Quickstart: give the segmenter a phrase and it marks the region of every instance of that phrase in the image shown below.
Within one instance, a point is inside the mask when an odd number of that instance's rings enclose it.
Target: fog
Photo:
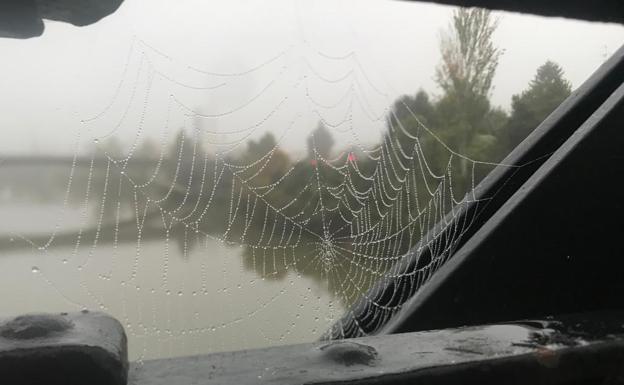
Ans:
[[[3,59],[0,63],[3,88],[0,101],[5,112],[0,116],[3,138],[0,144],[0,154],[31,152],[44,154],[74,151],[78,132],[82,132],[81,138],[90,140],[109,130],[114,118],[119,118],[128,102],[133,73],[139,65],[139,54],[132,56],[128,73],[129,79],[108,115],[112,120],[101,119],[86,127],[79,122],[100,113],[115,96],[133,42],[142,41],[156,50],[135,44],[133,48],[145,51],[158,70],[200,87],[216,84],[219,78],[177,70],[156,51],[170,56],[178,67],[191,66],[217,72],[231,73],[252,68],[285,51],[284,59],[246,76],[230,80],[226,86],[211,91],[188,93],[181,97],[186,105],[200,112],[217,113],[230,110],[256,94],[271,80],[278,78],[268,95],[243,111],[218,119],[203,119],[202,126],[227,131],[235,125],[254,123],[274,107],[285,94],[292,95],[291,102],[284,110],[303,112],[301,127],[313,128],[317,120],[301,97],[304,88],[292,89],[297,77],[311,72],[307,62],[326,78],[337,78],[361,64],[368,79],[359,74],[358,79],[370,91],[372,84],[388,96],[371,101],[374,112],[380,115],[399,94],[412,94],[421,88],[435,95],[438,91],[434,79],[435,67],[439,60],[439,32],[448,27],[453,8],[423,3],[373,0],[357,1],[203,1],[126,0],[117,12],[94,25],[80,28],[61,23],[47,22],[43,37],[26,40],[0,39]],[[500,23],[494,41],[505,50],[498,68],[491,97],[494,104],[509,108],[511,96],[524,90],[538,66],[549,59],[561,65],[574,87],[579,86],[624,40],[624,28],[614,25],[496,12]],[[178,90],[156,85],[152,91],[144,136],[158,138],[164,117],[156,112],[166,110],[166,95]],[[329,105],[347,90],[348,82],[329,84],[311,76],[310,92]],[[363,142],[374,142],[383,127],[360,121]],[[282,142],[293,152],[302,148],[303,142],[298,135],[286,135]],[[113,133],[124,141],[130,140],[137,130],[125,126]],[[342,57],[354,52],[358,60],[329,60],[317,53]],[[292,117],[275,116],[274,125],[286,126]],[[139,78],[139,90],[145,87],[146,77]],[[133,105],[128,115],[129,120],[139,108]],[[280,65],[289,66],[279,78]]]

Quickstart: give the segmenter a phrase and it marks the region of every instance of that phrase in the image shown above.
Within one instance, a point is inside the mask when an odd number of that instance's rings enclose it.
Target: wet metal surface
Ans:
[[[319,347],[319,349],[330,362],[340,364],[347,366],[358,365],[374,366],[378,358],[378,353],[374,347],[350,341],[335,341]]]
[[[0,383],[15,385],[122,385],[126,383],[128,369],[126,336],[122,326],[118,321],[104,314],[85,311],[79,313],[43,314],[24,315],[12,319],[0,320]]]
[[[360,338],[341,342],[306,344],[165,360],[148,361],[130,368],[130,385],[242,384],[270,383],[275,384],[368,383],[410,383],[421,380],[430,383],[452,383],[463,377],[462,383],[478,383],[484,381],[515,383],[526,381],[533,383],[562,383],[549,381],[579,378],[585,375],[595,378],[624,362],[624,324],[622,316],[600,316],[593,320],[585,317],[583,322],[576,318],[564,321],[544,320],[515,323]]]

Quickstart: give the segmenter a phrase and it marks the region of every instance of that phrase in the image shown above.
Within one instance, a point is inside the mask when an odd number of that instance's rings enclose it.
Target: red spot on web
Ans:
[[[356,157],[354,153],[352,152],[351,151],[348,155],[347,160],[350,161],[356,161]]]
[[[311,158],[310,163],[312,166],[316,166],[317,165],[317,161],[316,159],[312,159]]]

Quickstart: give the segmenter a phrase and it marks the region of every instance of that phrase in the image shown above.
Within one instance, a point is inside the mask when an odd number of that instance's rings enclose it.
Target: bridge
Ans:
[[[76,156],[36,155],[16,155],[0,156],[0,169],[7,167],[59,167],[63,166],[70,167],[74,165],[77,167],[90,167],[92,163],[94,167],[102,168],[110,161],[112,164],[125,165],[125,169],[142,167],[143,169],[147,167],[152,167],[157,163],[158,159],[137,158],[114,160],[104,156],[89,157],[87,156]]]

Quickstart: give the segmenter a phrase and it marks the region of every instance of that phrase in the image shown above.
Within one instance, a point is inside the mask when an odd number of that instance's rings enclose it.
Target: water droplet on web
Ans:
[[[245,157],[241,158],[240,161],[244,162],[238,172],[238,164],[232,170],[224,164],[229,162],[226,154],[229,152],[221,153],[219,149],[213,160],[210,156],[204,165],[204,170],[209,173],[206,183],[211,185],[204,188],[203,179],[200,180],[196,177],[199,176],[203,178],[203,175],[198,175],[193,170],[200,170],[200,165],[188,164],[191,156],[194,163],[197,156],[194,149],[191,149],[194,140],[187,138],[186,142],[175,143],[177,139],[170,137],[166,131],[161,142],[161,159],[158,160],[157,167],[163,162],[163,170],[166,169],[166,173],[154,171],[153,178],[143,185],[136,184],[131,180],[142,176],[139,167],[146,169],[153,166],[148,164],[148,162],[156,159],[152,156],[141,158],[141,155],[138,155],[138,149],[135,151],[134,144],[124,158],[117,160],[111,158],[109,155],[120,156],[103,152],[109,160],[109,164],[102,155],[102,147],[98,152],[95,150],[100,147],[92,144],[91,151],[94,151],[90,171],[86,181],[90,187],[87,191],[77,190],[84,181],[71,183],[72,175],[69,176],[68,196],[74,196],[74,192],[77,192],[85,198],[86,206],[100,199],[103,213],[100,214],[100,221],[97,223],[98,230],[103,221],[105,225],[109,224],[115,225],[112,239],[114,239],[113,252],[117,252],[117,245],[120,245],[119,253],[123,252],[123,240],[117,240],[117,233],[124,235],[126,227],[119,229],[119,218],[125,220],[125,214],[131,207],[135,212],[129,218],[135,217],[139,219],[136,225],[130,224],[129,229],[131,234],[136,231],[138,233],[138,240],[141,241],[143,226],[141,220],[147,224],[146,228],[153,226],[160,233],[164,226],[164,233],[165,233],[163,285],[158,288],[158,296],[148,299],[154,302],[152,313],[155,323],[160,323],[160,318],[169,317],[169,321],[171,321],[171,314],[166,315],[161,310],[167,310],[170,305],[172,305],[174,295],[187,297],[190,292],[193,298],[183,300],[181,298],[175,302],[193,302],[188,304],[176,304],[174,311],[185,309],[178,309],[178,305],[191,306],[197,306],[201,304],[195,303],[207,296],[216,293],[228,293],[223,296],[226,297],[233,293],[243,293],[235,288],[241,289],[243,280],[237,282],[223,279],[226,282],[212,286],[211,277],[202,267],[201,286],[181,286],[190,291],[181,291],[166,290],[169,287],[181,287],[176,285],[179,281],[168,282],[169,270],[176,270],[170,265],[175,249],[170,256],[169,246],[173,248],[177,242],[183,246],[185,256],[192,246],[190,242],[195,241],[190,235],[193,230],[196,234],[200,233],[200,226],[207,223],[202,219],[215,215],[215,209],[220,216],[221,211],[227,212],[229,207],[231,220],[229,222],[234,223],[226,228],[219,227],[213,230],[210,226],[202,227],[202,233],[206,235],[206,250],[209,246],[209,238],[214,238],[223,245],[230,245],[230,243],[239,243],[237,239],[243,229],[246,232],[241,235],[241,246],[245,247],[246,250],[251,250],[254,264],[256,267],[261,266],[262,269],[257,269],[253,279],[247,279],[253,290],[257,285],[255,285],[256,281],[269,281],[272,283],[278,275],[278,271],[270,271],[266,269],[269,266],[272,259],[274,266],[276,265],[276,261],[280,261],[283,253],[284,264],[283,267],[287,274],[282,275],[288,277],[286,280],[282,280],[282,287],[275,288],[285,297],[285,288],[289,286],[295,286],[295,278],[303,279],[303,275],[296,270],[300,269],[295,263],[307,255],[298,255],[303,242],[306,242],[306,238],[302,238],[302,230],[315,230],[315,221],[319,213],[331,216],[331,228],[325,229],[323,252],[320,254],[321,260],[325,264],[324,272],[327,272],[330,278],[332,273],[338,267],[338,247],[341,246],[333,243],[333,237],[336,236],[339,239],[335,242],[348,244],[349,242],[354,242],[353,250],[345,250],[349,254],[348,258],[353,258],[354,263],[349,265],[354,267],[353,278],[358,281],[369,280],[368,275],[364,275],[367,271],[374,275],[379,274],[386,274],[385,267],[382,267],[387,261],[399,257],[390,254],[390,249],[386,250],[385,245],[390,243],[383,240],[388,238],[389,231],[394,232],[394,219],[396,219],[397,226],[403,226],[405,223],[400,213],[401,209],[407,207],[408,211],[414,208],[409,202],[404,205],[406,199],[412,199],[419,191],[415,191],[415,187],[409,178],[415,182],[422,171],[422,166],[418,167],[422,154],[418,154],[414,159],[416,162],[410,162],[410,153],[407,153],[408,158],[405,157],[402,150],[407,150],[409,147],[400,149],[390,143],[390,146],[385,143],[381,148],[381,157],[376,160],[377,150],[371,151],[370,161],[366,166],[375,166],[375,170],[379,168],[384,174],[377,174],[382,177],[371,180],[371,189],[361,190],[360,191],[367,191],[367,193],[349,190],[352,176],[361,178],[363,174],[361,173],[355,167],[354,159],[351,159],[353,153],[348,153],[348,168],[341,168],[338,170],[345,178],[341,178],[344,181],[335,187],[323,180],[327,170],[325,165],[331,166],[330,163],[321,157],[319,157],[318,165],[315,158],[314,163],[310,162],[317,169],[310,171],[311,169],[305,161],[305,153],[302,161],[297,160],[291,164],[294,168],[293,174],[299,174],[299,164],[307,166],[300,169],[307,172],[317,173],[316,183],[310,184],[310,186],[301,186],[302,189],[299,195],[293,195],[289,199],[294,199],[284,209],[278,208],[286,204],[280,197],[278,206],[268,205],[275,194],[281,194],[283,191],[280,190],[279,181],[265,186],[263,181],[264,175],[271,170],[273,162],[265,169],[267,161],[253,162]],[[295,319],[306,318],[305,307],[312,305],[315,312],[307,316],[313,318],[315,323],[322,323],[313,329],[313,333],[323,333],[326,320],[333,320],[342,303],[337,299],[341,297],[350,297],[350,292],[343,286],[338,295],[335,295],[333,303],[327,304],[327,298],[317,296],[316,292],[321,292],[315,288],[315,295],[311,293],[311,287],[307,287],[307,292],[304,290],[301,296],[289,292],[289,295],[293,297],[293,302],[289,305],[291,310],[295,310]],[[121,300],[126,301],[126,296],[137,297],[137,293],[144,292],[151,289],[151,293],[156,293],[154,288],[148,289],[149,287],[153,287],[151,281],[148,287],[141,287],[137,285],[138,279],[141,275],[136,272],[144,264],[142,259],[140,261],[139,254],[143,254],[141,250],[138,250],[133,265],[131,257],[128,265],[121,265],[122,269],[131,265],[133,270],[128,279],[128,286],[130,285],[136,289],[132,293],[126,293],[125,287],[120,290]],[[185,324],[175,326],[175,332],[168,329],[167,332],[171,336],[179,340],[179,335],[216,331],[218,328],[225,328],[226,325],[233,329],[237,327],[236,323],[244,318],[235,318],[237,314],[233,314],[234,320],[228,321],[227,324],[215,324],[220,326],[210,326],[209,321],[202,320],[201,329],[192,330],[184,329]],[[406,170],[404,166],[396,177],[403,178],[407,182],[403,185],[406,188],[396,193],[387,189],[388,185],[383,179],[389,175],[387,171],[400,163],[410,168]],[[354,227],[344,227],[344,229],[330,234],[331,229],[338,229],[338,225],[342,225],[342,220],[336,211],[336,214],[332,214],[329,210],[335,203],[343,203],[346,205],[338,207],[350,211],[350,214],[357,220],[356,225],[358,228],[354,230]],[[133,333],[148,333],[146,336],[149,339],[149,333],[154,333],[155,330],[158,339],[163,340],[160,334],[160,329],[154,325],[147,328],[146,330],[141,322],[137,324],[133,314],[131,316],[125,312],[127,316],[125,318],[132,318]],[[369,209],[378,207],[379,199],[390,198],[390,202],[397,202],[392,204],[392,208],[384,209],[383,218],[377,218],[375,215],[372,219]],[[245,311],[249,317],[260,317],[255,314],[260,310],[270,311],[269,308],[275,306],[272,299],[261,300],[259,310]],[[416,232],[425,230],[416,221],[397,234],[397,239],[404,239],[403,234],[408,234],[410,231]],[[314,193],[314,191],[318,185],[318,191],[324,191],[324,189],[331,188],[337,195],[323,194],[323,199],[318,198],[308,199],[310,202],[303,201],[310,196],[310,192]],[[107,275],[100,275],[100,278],[115,286],[119,279],[116,277],[112,283],[113,270],[115,270],[115,253],[111,261],[110,273]],[[446,182],[450,184],[450,169],[449,170],[448,180],[445,178],[442,185],[441,196],[431,194],[431,197],[424,197],[430,199],[430,202],[437,202],[443,194],[448,194]],[[171,196],[168,194],[161,199],[153,200],[148,196],[168,186],[172,188]],[[278,154],[280,150],[276,147],[269,150],[262,150],[265,153],[262,159],[269,159],[274,154]],[[96,265],[87,263],[85,259],[84,271],[77,275],[85,274],[88,272],[96,272]],[[362,208],[355,211],[349,207],[351,202],[372,202],[372,204],[366,203]],[[142,65],[139,65],[136,83],[140,83],[139,88],[143,87]],[[369,248],[377,250],[377,245],[382,246],[381,251],[370,251],[371,256],[360,256],[354,252],[364,250],[364,254],[368,253]],[[83,254],[85,239],[75,243],[76,254],[79,250]],[[137,138],[144,136],[142,123],[133,131]],[[220,202],[225,199],[223,207],[214,207],[217,206],[207,192],[215,191],[215,202]],[[179,151],[178,158],[170,157],[168,151],[170,145]],[[67,258],[72,259],[71,269],[74,269],[83,260],[82,255],[77,260],[72,257]],[[131,195],[132,189],[126,190],[127,181],[134,187],[134,206],[132,206],[132,196],[127,194],[129,192]],[[189,214],[201,213],[198,219],[190,224],[185,223],[185,218],[198,218],[197,216]],[[101,141],[91,135],[82,138],[97,144]],[[184,200],[180,207],[175,201],[178,200],[180,193],[185,191]],[[46,245],[50,247],[40,247],[42,257],[45,250],[48,253],[54,251],[51,247],[53,245]],[[119,85],[124,85],[124,88],[119,95],[125,95],[127,83],[125,77]],[[184,228],[189,229],[188,240],[186,231],[182,231],[184,239],[178,231],[182,224]],[[84,173],[84,161],[78,166],[81,179]],[[251,226],[250,229],[254,233],[254,236],[248,238],[245,227]],[[107,209],[117,203],[117,219],[115,220],[115,212]],[[283,340],[292,331],[286,330],[278,339]],[[227,278],[230,276],[230,267],[223,269],[223,278],[226,278],[226,270],[228,271]],[[255,238],[255,232],[260,231],[258,225],[262,226],[262,233],[258,234],[261,237]],[[190,309],[190,311],[196,310],[194,313],[196,317],[199,317],[200,308]],[[106,183],[102,183],[105,178],[107,181],[109,176],[109,170],[111,175],[108,189]],[[411,240],[405,244],[400,241],[400,246],[413,246]],[[253,322],[260,328],[264,328],[259,319]],[[108,229],[106,235],[102,234],[101,238],[111,239]],[[104,146],[108,141],[106,136],[102,137],[101,142]],[[175,165],[181,165],[179,176],[175,170]],[[169,299],[164,301],[161,296],[165,292]],[[209,270],[214,267],[208,263],[205,270]],[[306,86],[305,94],[310,99],[310,94]],[[347,114],[348,120],[354,118],[352,113]],[[361,170],[368,175],[368,167],[365,167]],[[39,268],[33,267],[33,273],[39,272]],[[201,240],[199,235],[197,237],[197,243],[201,245]],[[229,203],[227,194],[231,187],[231,196],[229,197]],[[356,92],[352,83],[350,92]],[[384,114],[392,109],[388,107],[384,110]],[[230,170],[237,174],[236,178],[232,176]],[[439,214],[439,209],[436,209],[437,212],[432,212],[431,215]],[[65,202],[63,208],[70,205],[70,202]],[[292,178],[284,179],[286,185]],[[41,278],[47,278],[48,269],[46,275],[41,274]],[[290,221],[290,217],[296,217],[296,221]],[[378,228],[380,231],[371,232],[372,229]],[[253,190],[248,190],[247,181]],[[62,259],[63,264],[67,264],[68,260]],[[274,222],[272,231],[270,225],[272,220]],[[85,290],[90,288],[86,284],[83,286]],[[214,174],[209,169],[212,168],[214,163]],[[32,250],[36,250],[38,245],[36,243]],[[322,276],[320,278],[322,282],[327,279]],[[295,323],[288,323],[294,329]],[[143,202],[148,202],[149,206],[144,206]],[[120,182],[123,179],[123,188],[120,186]],[[193,206],[188,204],[196,202],[194,209]],[[307,210],[308,206],[305,204],[310,203],[310,210]],[[243,143],[242,138],[236,146]],[[329,317],[325,316],[326,313],[332,313]],[[145,91],[141,89],[137,90],[137,93]],[[143,109],[149,111],[146,104]],[[127,178],[120,178],[120,175],[125,175]],[[157,186],[153,192],[151,186]],[[152,303],[146,305],[149,308],[152,307]],[[142,244],[137,244],[137,248],[142,247]],[[261,258],[256,266],[256,259]],[[148,100],[149,93],[146,94],[146,101]],[[191,290],[194,287],[197,289],[197,292]],[[407,221],[412,219],[406,215]],[[141,286],[148,282],[140,282]],[[182,140],[184,140],[184,132],[182,133]],[[348,278],[351,278],[351,268]],[[139,318],[144,316],[139,312]],[[272,335],[271,339],[275,339],[276,336]],[[285,66],[283,68],[285,70],[290,67]],[[303,76],[303,79],[306,79],[308,75]],[[117,174],[116,180],[112,177]],[[358,234],[367,234],[363,237]],[[289,255],[292,247],[292,256]],[[252,296],[257,293],[248,293]],[[429,205],[431,211],[435,210]],[[292,208],[287,211],[285,209],[289,207]],[[195,296],[199,294],[201,295],[195,299]],[[210,287],[205,283],[210,282]],[[126,304],[130,307],[133,303]],[[168,127],[168,119],[165,127]],[[104,167],[110,167],[104,171]],[[228,292],[229,289],[233,289],[232,292]],[[175,177],[173,175],[174,170],[176,173]],[[276,191],[270,195],[269,192]],[[325,200],[325,196],[327,196],[328,201]],[[130,322],[128,323],[128,328],[130,328]],[[285,177],[290,171],[284,174]],[[379,265],[375,265],[376,262],[379,262]],[[112,309],[115,309],[115,306],[111,306]],[[152,72],[149,76],[154,76]],[[195,169],[189,167],[196,166]],[[424,214],[429,215],[429,211]],[[314,205],[318,206],[315,210]],[[246,285],[247,290],[250,286]],[[173,97],[173,94],[170,94],[170,97]],[[236,183],[230,181],[236,180]],[[193,208],[193,211],[187,210]],[[446,239],[443,239],[443,242],[446,242]],[[152,180],[155,182],[151,185]],[[438,238],[435,236],[434,241]],[[94,243],[93,248],[97,245]],[[238,177],[241,178],[240,183]],[[247,238],[243,241],[243,237]],[[21,239],[17,239],[21,243]],[[373,259],[369,262],[369,258]],[[169,343],[167,339],[165,343]],[[132,114],[134,109],[131,109]],[[299,116],[304,116],[300,113]],[[368,187],[368,182],[365,182]],[[388,202],[388,199],[383,201]],[[388,223],[388,228],[385,223]],[[309,254],[305,251],[304,254]],[[264,186],[264,187],[257,187],[257,186]]]
[[[63,259],[62,262],[63,264],[67,264],[68,263],[67,259]]]
[[[33,266],[31,269],[32,273],[39,273],[40,269],[36,266]]]
[[[40,246],[39,245],[38,250],[42,251],[46,249],[42,246]]]

